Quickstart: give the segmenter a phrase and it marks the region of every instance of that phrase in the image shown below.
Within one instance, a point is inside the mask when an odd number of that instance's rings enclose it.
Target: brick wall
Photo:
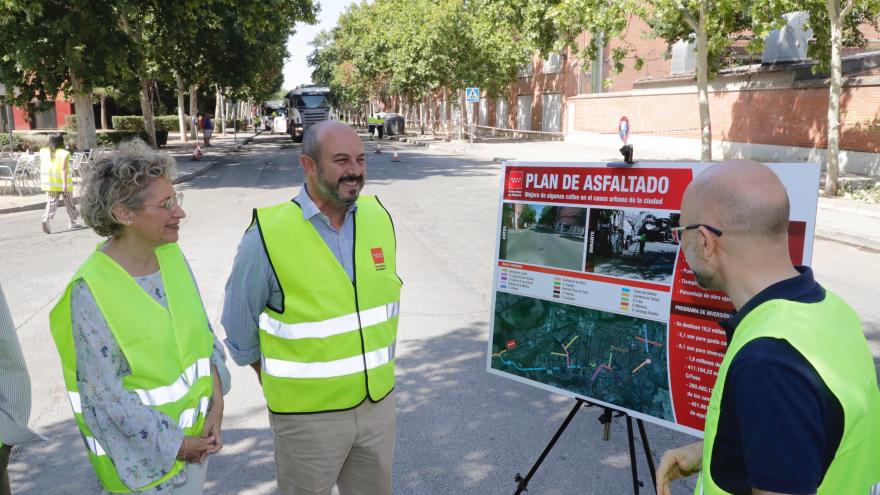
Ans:
[[[826,144],[828,88],[817,87],[805,89],[782,89],[714,92],[709,94],[712,132],[715,140],[812,148],[824,148]],[[631,95],[573,98],[575,112],[574,131],[615,133],[620,116],[628,116],[633,136],[640,133],[663,136],[700,138],[697,93],[678,94]],[[866,152],[880,152],[880,85],[845,86],[841,98],[841,149]]]

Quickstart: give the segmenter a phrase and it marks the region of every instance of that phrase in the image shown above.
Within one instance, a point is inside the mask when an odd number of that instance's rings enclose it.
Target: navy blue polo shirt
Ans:
[[[749,495],[752,488],[790,494],[814,494],[828,469],[842,437],[844,422],[843,408],[809,362],[785,340],[759,337],[742,347],[731,362],[725,384],[711,464],[712,478],[721,489],[736,495]],[[803,303],[817,303],[825,299],[825,290],[815,280],[809,267],[797,267],[800,275],[769,286],[750,300],[731,318],[720,323],[727,333],[729,342],[738,325],[753,309],[770,300],[782,299]]]

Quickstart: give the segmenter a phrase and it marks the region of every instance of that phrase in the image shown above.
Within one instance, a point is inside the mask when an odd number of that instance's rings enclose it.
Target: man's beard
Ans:
[[[334,183],[326,179],[323,174],[323,167],[317,164],[318,186],[323,196],[329,199],[333,202],[339,205],[352,205],[358,198],[360,189],[363,187],[363,175],[345,175],[340,177],[338,181]],[[357,189],[352,197],[344,198],[339,193],[339,188],[342,183],[349,181],[357,181]]]

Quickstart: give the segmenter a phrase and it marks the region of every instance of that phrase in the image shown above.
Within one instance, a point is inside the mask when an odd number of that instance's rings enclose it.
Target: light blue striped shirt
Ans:
[[[264,248],[260,233],[252,226],[244,235],[239,245],[233,267],[225,288],[225,300],[221,321],[227,333],[226,344],[232,359],[239,365],[248,365],[260,360],[259,337],[259,317],[268,303],[279,309],[283,303],[281,289]],[[354,275],[353,261],[354,235],[353,215],[358,207],[354,204],[350,206],[339,230],[333,228],[328,217],[321,211],[310,197],[304,183],[294,201],[300,205],[304,219],[308,219],[352,280]]]
[[[0,289],[0,443],[12,445],[26,444],[46,440],[27,427],[31,407],[31,386],[28,372],[15,327],[1,286]]]

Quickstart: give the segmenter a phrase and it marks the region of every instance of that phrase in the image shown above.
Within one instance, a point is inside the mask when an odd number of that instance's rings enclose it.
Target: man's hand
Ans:
[[[256,361],[250,365],[254,370],[256,373],[259,382],[262,386],[261,371],[261,362],[262,361],[258,360]]]
[[[657,484],[656,490],[658,495],[672,495],[670,489],[670,484],[673,480],[692,475],[700,470],[702,460],[703,448],[703,442],[700,441],[675,449],[670,450],[664,453],[662,457],[656,474]]]

